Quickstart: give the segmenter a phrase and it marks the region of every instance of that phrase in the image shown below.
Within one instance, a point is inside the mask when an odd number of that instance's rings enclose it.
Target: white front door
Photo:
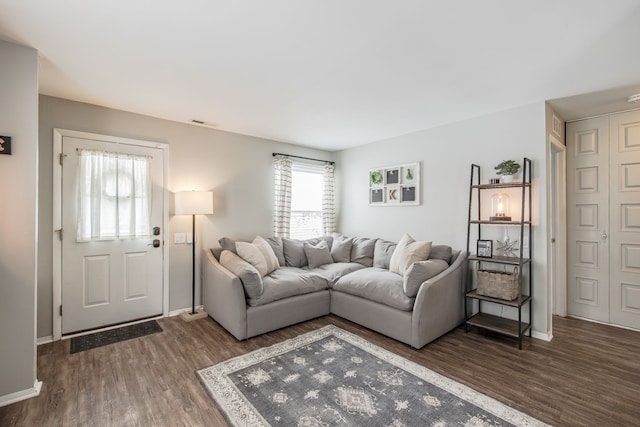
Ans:
[[[164,154],[162,149],[110,141],[108,137],[94,136],[87,138],[62,135],[62,152],[64,157],[62,169],[62,256],[61,288],[62,294],[62,333],[66,334],[163,314],[163,251],[162,246],[164,217]],[[148,156],[150,161],[151,195],[150,226],[159,228],[142,238],[118,237],[108,240],[78,241],[76,233],[78,228],[78,169],[80,149],[102,150],[108,152]],[[155,239],[160,245],[154,246]]]

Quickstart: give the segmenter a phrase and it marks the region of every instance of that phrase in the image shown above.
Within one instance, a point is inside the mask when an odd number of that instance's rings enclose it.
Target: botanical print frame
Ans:
[[[477,257],[480,258],[492,258],[493,256],[493,241],[491,240],[484,240],[480,239],[478,240],[477,241]]]
[[[369,169],[369,206],[395,206],[420,205],[420,162],[414,162],[405,164]]]

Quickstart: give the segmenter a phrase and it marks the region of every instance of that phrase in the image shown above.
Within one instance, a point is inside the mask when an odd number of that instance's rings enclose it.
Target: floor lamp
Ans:
[[[207,313],[202,310],[195,311],[195,294],[196,290],[195,279],[195,259],[196,249],[195,226],[195,215],[208,215],[213,214],[213,193],[209,191],[184,191],[175,193],[174,210],[175,215],[192,215],[192,308],[191,312],[184,312],[180,315],[185,321],[189,321],[199,319],[207,316]]]

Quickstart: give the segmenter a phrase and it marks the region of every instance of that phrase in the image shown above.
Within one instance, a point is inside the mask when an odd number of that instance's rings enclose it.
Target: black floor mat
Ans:
[[[71,338],[70,353],[72,354],[91,349],[151,334],[158,332],[162,332],[160,325],[154,320],[147,322],[126,326],[119,328],[95,333],[83,336]]]

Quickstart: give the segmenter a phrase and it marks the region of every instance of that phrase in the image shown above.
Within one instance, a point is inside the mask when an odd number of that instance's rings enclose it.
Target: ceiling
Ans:
[[[640,91],[640,1],[562,0],[551,1],[473,0],[235,0],[111,0],[107,1],[65,0],[0,0],[0,39],[36,48],[40,56],[40,93],[181,122],[199,119],[212,128],[330,150],[339,150],[493,112],[552,99],[562,105],[562,98],[619,90],[621,106],[631,90]],[[577,105],[592,102],[583,97]]]

